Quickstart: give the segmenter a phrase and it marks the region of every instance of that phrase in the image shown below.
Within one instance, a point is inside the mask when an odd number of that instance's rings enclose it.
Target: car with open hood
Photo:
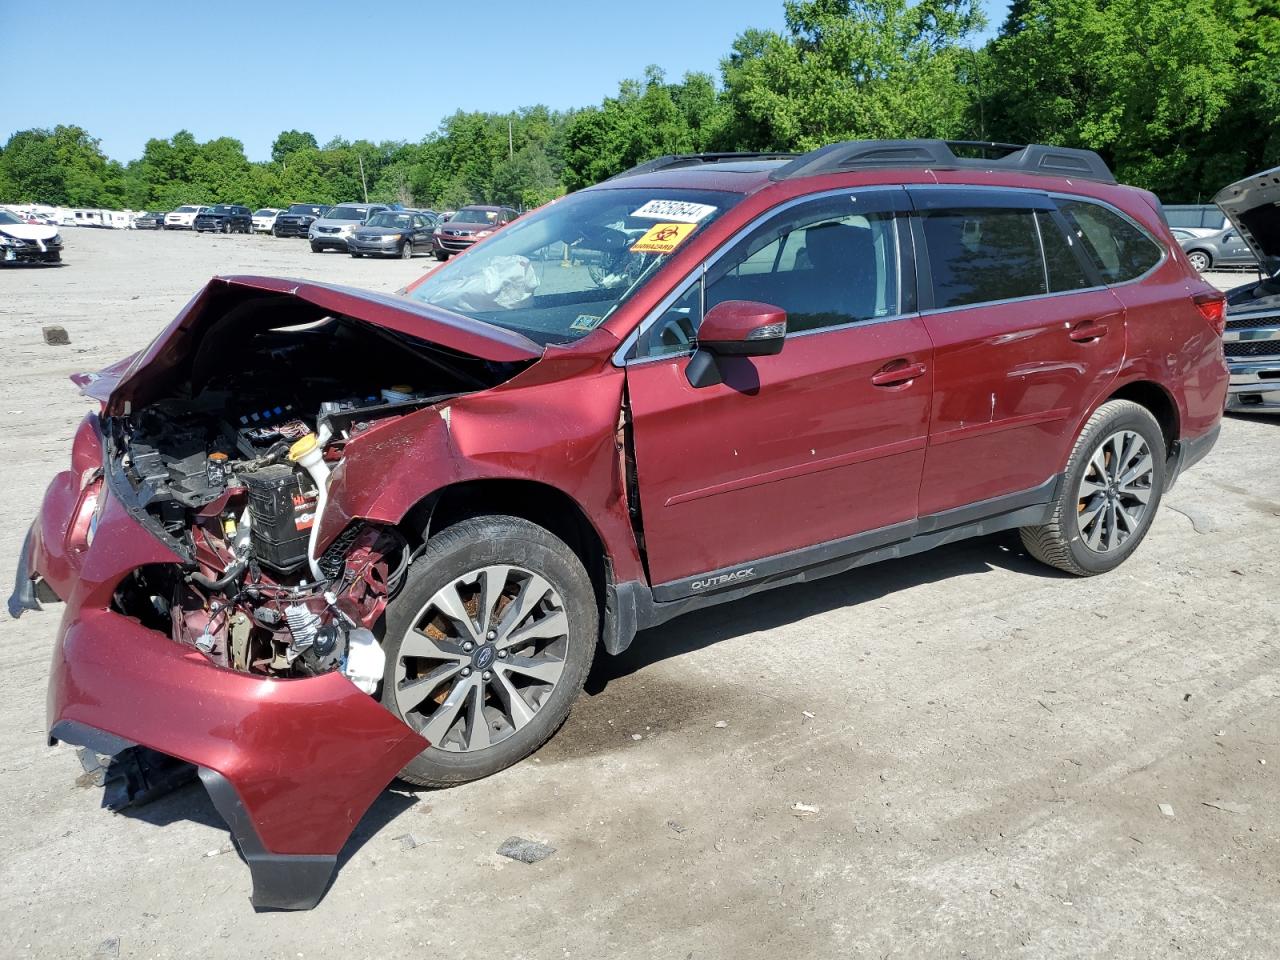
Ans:
[[[1255,258],[1259,272],[1258,278],[1228,291],[1224,347],[1230,374],[1229,409],[1247,412],[1280,413],[1280,171],[1279,167],[1252,175],[1223,189],[1214,198]]]
[[[1222,348],[1223,298],[1182,257],[1152,193],[1120,185],[1096,153],[1046,146],[980,148],[930,141],[840,143],[802,155],[755,154],[667,156],[545,205],[394,296],[290,278],[215,277],[145,349],[101,371],[73,378],[98,405],[75,432],[68,467],[53,479],[20,554],[11,614],[64,600],[51,671],[46,734],[131,765],[158,754],[194,766],[246,857],[258,906],[306,908],[318,901],[355,823],[393,777],[436,788],[492,775],[536,751],[565,721],[598,652],[621,654],[642,631],[683,613],[977,535],[1018,528],[1028,554],[1077,577],[1113,571],[1142,544],[1167,488],[1214,446],[1228,386]]]
[[[0,263],[60,263],[63,245],[57,226],[29,222],[8,210],[0,209]]]

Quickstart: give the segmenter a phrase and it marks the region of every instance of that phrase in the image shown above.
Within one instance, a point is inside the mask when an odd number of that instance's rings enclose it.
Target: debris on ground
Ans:
[[[1248,804],[1243,804],[1220,800],[1216,801],[1202,801],[1204,806],[1230,813],[1239,814],[1243,814],[1248,812],[1250,808]]]
[[[642,734],[636,733],[631,735],[631,739],[634,741],[638,741],[642,740]]]
[[[684,834],[689,828],[674,820],[668,820],[666,826],[677,834]]]
[[[1161,803],[1158,805],[1161,813],[1165,816],[1171,818],[1175,816],[1173,806],[1167,803]]]
[[[400,842],[402,850],[411,850],[423,845],[431,843],[440,842],[435,838],[430,838],[424,837],[411,833],[406,833],[395,838]]]
[[[718,729],[722,729],[727,728],[728,722],[724,720],[718,720],[713,726]]]
[[[791,808],[794,814],[798,816],[804,816],[819,814],[820,809],[818,805],[802,803],[797,801]]]
[[[815,713],[806,710],[802,712],[803,716],[808,719],[815,719]]]
[[[504,841],[496,851],[500,855],[511,859],[530,864],[536,863],[546,859],[556,852],[554,847],[535,841],[513,836]]]
[[[204,855],[205,858],[212,858],[221,855],[233,852],[235,848],[230,841],[217,848],[207,851]]]
[[[97,958],[118,958],[120,955],[120,937],[110,937],[102,941],[93,955]]]
[[[70,342],[69,336],[64,327],[56,325],[51,325],[42,327],[42,334],[45,343],[49,345],[68,345]]]

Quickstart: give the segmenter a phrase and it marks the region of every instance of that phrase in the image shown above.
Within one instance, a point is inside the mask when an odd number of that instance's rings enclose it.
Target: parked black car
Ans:
[[[134,228],[141,230],[145,229],[162,230],[164,227],[165,212],[147,212],[134,219]]]
[[[365,256],[392,256],[409,259],[416,253],[430,253],[432,246],[432,233],[439,220],[436,214],[429,210],[387,210],[373,215],[364,225],[357,228],[347,241],[347,248],[353,259]]]
[[[287,210],[277,216],[272,232],[275,237],[307,237],[311,224],[325,213],[329,207],[325,204],[307,203],[296,203],[290,205]]]
[[[194,218],[193,229],[197,232],[243,233],[248,234],[252,232],[252,213],[247,206],[220,204],[211,207],[205,212],[198,215]]]

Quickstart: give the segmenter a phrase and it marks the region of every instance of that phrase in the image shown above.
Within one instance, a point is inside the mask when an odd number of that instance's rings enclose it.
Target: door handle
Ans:
[[[1109,326],[1105,323],[1091,320],[1087,320],[1078,324],[1069,331],[1069,338],[1076,342],[1093,342],[1108,334]]]
[[[871,381],[874,386],[888,387],[906,384],[925,373],[927,369],[923,363],[909,362],[904,359],[889,362],[872,376]]]

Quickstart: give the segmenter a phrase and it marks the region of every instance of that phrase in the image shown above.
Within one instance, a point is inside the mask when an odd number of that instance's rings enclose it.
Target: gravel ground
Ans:
[[[1276,772],[1280,764],[1277,541],[1280,525],[1280,420],[1230,418],[1214,454],[1176,486],[1139,553],[1109,577],[1065,579],[1029,560],[1013,535],[982,539],[691,615],[640,636],[624,658],[600,657],[586,695],[560,734],[533,759],[493,779],[438,793],[388,789],[358,828],[327,897],[313,913],[254,913],[248,904],[249,874],[202,789],[192,786],[123,816],[100,810],[100,790],[76,784],[80,769],[72,749],[44,747],[44,691],[58,610],[0,622],[0,723],[11,732],[0,746],[0,954],[12,957],[283,957],[346,956],[768,958],[811,957],[1275,957],[1280,928]],[[8,578],[22,535],[86,408],[65,376],[102,365],[144,345],[211,273],[283,273],[393,290],[432,265],[311,255],[303,241],[69,230],[65,268],[0,270],[0,335],[5,345],[0,484],[10,505],[0,531],[0,567]],[[548,843],[557,852],[534,865],[503,859],[494,851],[512,835]],[[65,325],[70,346],[45,346],[40,326]]]

